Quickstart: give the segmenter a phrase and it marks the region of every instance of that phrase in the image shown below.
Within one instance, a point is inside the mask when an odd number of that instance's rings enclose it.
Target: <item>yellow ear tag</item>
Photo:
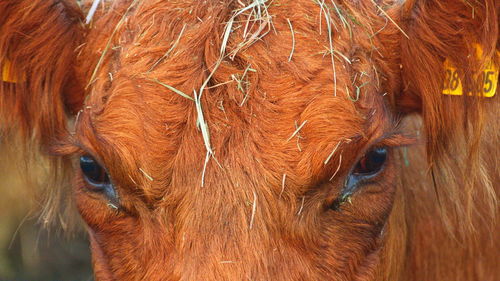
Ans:
[[[474,93],[470,92],[467,94],[470,96],[474,94],[478,96],[489,97],[493,97],[496,93],[499,75],[499,67],[491,61],[481,73],[477,79],[477,88]],[[446,72],[443,87],[442,93],[446,95],[463,95],[462,84],[458,74],[457,70],[451,63],[447,58],[444,63],[444,67]],[[482,54],[482,50],[480,46],[476,44],[476,54],[479,59]],[[497,52],[497,55],[500,55],[500,52]]]
[[[18,79],[11,74],[11,64],[9,60],[6,60],[2,63],[4,64],[0,64],[2,68],[1,68],[2,70],[1,81],[13,83],[17,83],[18,81]]]

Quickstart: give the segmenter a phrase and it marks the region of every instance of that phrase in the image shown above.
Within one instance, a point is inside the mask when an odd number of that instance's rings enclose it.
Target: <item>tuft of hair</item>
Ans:
[[[74,61],[78,47],[84,35],[81,10],[75,1],[37,0],[1,1],[0,4],[0,94],[0,135],[2,139],[1,146],[10,145],[9,149],[18,151],[18,156],[24,159],[26,173],[32,173],[32,166],[35,162],[44,169],[51,179],[48,184],[44,184],[45,188],[35,190],[34,183],[30,193],[39,192],[44,198],[41,220],[45,224],[55,221],[61,221],[62,217],[58,210],[65,190],[61,186],[68,186],[68,177],[65,170],[71,167],[69,160],[49,156],[49,146],[67,131],[67,115],[82,105],[82,89],[75,77],[74,68]]]
[[[498,183],[500,179],[498,142],[500,138],[498,90],[494,97],[484,97],[477,93],[469,95],[478,86],[474,81],[478,79],[485,65],[491,62],[499,66],[498,41],[500,2],[493,0],[429,0],[425,1],[410,0],[406,1],[394,1],[388,12],[407,36],[400,34],[396,38],[390,25],[383,30],[384,48],[391,51],[384,57],[384,62],[398,63],[402,75],[401,88],[393,100],[395,110],[405,117],[402,126],[414,132],[420,144],[398,150],[400,164],[399,188],[388,224],[379,273],[380,280],[492,280],[499,274],[496,258],[500,246],[494,234],[500,222],[498,214]],[[445,60],[456,68],[463,87],[463,96],[443,94],[446,70]],[[483,52],[478,56],[475,46],[480,46]]]
[[[401,53],[404,90],[397,106],[407,112],[417,111],[422,114],[427,143],[426,147],[427,157],[442,217],[449,228],[457,227],[464,231],[473,231],[479,222],[475,219],[482,208],[487,207],[488,218],[482,218],[486,221],[495,221],[498,199],[493,184],[498,181],[497,149],[495,147],[499,139],[498,106],[498,97],[488,98],[477,92],[477,81],[486,65],[491,62],[499,66],[498,46],[499,12],[500,3],[494,0],[472,1],[444,0],[422,1],[411,0],[406,2],[402,12],[401,24],[410,38],[402,38]],[[445,74],[444,63],[446,59],[457,69],[463,88],[463,96],[442,95]],[[478,57],[475,53],[477,44],[482,48],[482,54]]]

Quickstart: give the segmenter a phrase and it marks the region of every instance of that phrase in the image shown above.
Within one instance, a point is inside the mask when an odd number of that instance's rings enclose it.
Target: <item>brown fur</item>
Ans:
[[[12,149],[24,151],[25,157],[37,160],[40,149],[46,154],[49,144],[66,133],[67,112],[73,114],[75,109],[82,106],[83,91],[75,81],[74,70],[75,50],[82,40],[83,29],[80,22],[81,12],[78,6],[70,1],[1,1],[0,6],[0,33],[0,69],[6,59],[11,62],[10,74],[23,83],[7,83],[0,81],[0,136],[4,145],[17,143],[22,149],[14,148]],[[56,220],[64,219],[58,214],[59,207],[72,205],[67,201],[68,185],[67,170],[71,169],[70,162],[60,157],[51,157],[43,163],[52,171],[46,184],[43,184],[39,194],[46,203],[43,208],[41,219],[43,223],[47,224]],[[19,137],[28,141],[19,144]],[[60,188],[53,188],[56,184]]]
[[[258,31],[261,21],[249,26],[250,35],[270,31],[263,37],[240,49],[249,12],[237,16],[224,53],[233,55],[218,64],[225,27],[243,1],[117,1],[104,3],[86,32],[80,28],[81,13],[64,1],[14,1],[10,4],[0,4],[0,13],[8,16],[0,24],[0,60],[12,60],[16,75],[27,79],[16,84],[0,82],[0,107],[5,118],[2,127],[12,122],[57,154],[54,159],[68,159],[69,155],[93,154],[107,169],[120,196],[120,210],[111,209],[102,195],[90,192],[77,168],[73,182],[75,201],[89,231],[97,280],[492,280],[499,272],[494,262],[497,245],[490,233],[496,226],[497,198],[493,184],[498,181],[498,95],[491,99],[441,96],[443,60],[448,57],[461,69],[466,90],[473,77],[498,49],[498,4],[493,0],[472,2],[475,18],[471,18],[471,7],[459,1],[408,1],[402,5],[387,1],[349,1],[327,2],[322,11],[321,2],[284,0],[268,5],[273,25]],[[399,132],[398,122],[409,113],[419,113],[423,116],[422,144],[408,148],[409,156],[396,149],[378,182],[365,185],[338,212],[327,208],[337,197],[351,168],[371,145],[395,147],[409,143]],[[190,95],[201,94],[201,108],[210,133],[212,155],[204,168],[208,144],[195,123],[199,115],[194,102],[169,90],[161,82]],[[330,59],[326,14],[332,15],[335,74]],[[483,60],[462,60],[472,52],[471,41],[483,45]],[[72,128],[65,133],[67,112],[78,112]],[[410,38],[406,39],[397,27],[379,12],[381,6]],[[338,149],[327,164],[323,163],[338,143]],[[199,89],[213,71],[204,92]],[[48,27],[33,29],[42,22]],[[292,29],[295,43],[292,53]],[[299,125],[305,125],[293,136]]]

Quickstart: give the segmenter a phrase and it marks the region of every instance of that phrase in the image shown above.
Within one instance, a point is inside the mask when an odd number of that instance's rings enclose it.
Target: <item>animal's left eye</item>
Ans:
[[[345,182],[344,186],[340,195],[333,203],[330,208],[334,210],[338,210],[340,206],[346,201],[349,201],[350,196],[361,186],[372,180],[384,169],[386,161],[388,157],[388,149],[385,147],[376,147],[369,150],[357,163],[354,168],[348,176]]]
[[[387,148],[383,147],[378,148],[374,148],[365,154],[359,161],[352,172],[352,174],[359,176],[364,176],[366,177],[375,175],[379,173],[383,168],[387,158]]]

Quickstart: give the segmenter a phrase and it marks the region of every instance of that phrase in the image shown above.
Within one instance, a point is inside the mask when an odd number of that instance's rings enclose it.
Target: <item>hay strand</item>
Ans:
[[[156,79],[149,79],[149,80],[158,84],[166,88],[183,97],[192,101],[195,101],[192,97],[177,89],[172,86],[169,85],[162,82],[155,78]]]
[[[302,200],[301,205],[297,213],[297,216],[300,216],[303,210],[305,201],[305,196],[302,196]]]
[[[94,81],[100,68],[109,49],[112,41],[115,35],[118,30],[123,24],[124,23],[126,18],[130,11],[136,4],[140,0],[134,0],[130,5],[122,16],[117,24],[114,29],[106,44],[106,45],[101,55],[88,83],[85,88],[86,91]]]
[[[213,154],[212,147],[211,149],[210,136],[208,126],[205,120],[202,108],[201,101],[201,95],[197,95],[196,91],[194,91],[195,102],[197,114],[197,124],[202,133],[202,135],[207,152],[211,155]]]
[[[299,132],[304,126],[307,122],[309,120],[304,120],[306,121],[303,121],[301,125],[298,127],[297,128],[293,133],[287,140],[287,142],[288,142],[299,133]]]
[[[283,198],[282,197],[283,191],[284,193],[285,186],[286,176],[288,175],[284,174],[283,173],[282,182],[282,186],[281,191],[279,195],[279,199]]]
[[[100,4],[101,0],[94,0],[90,9],[87,15],[85,22],[85,24],[89,24],[91,21],[96,11],[99,4]]]
[[[330,177],[329,181],[331,181],[337,174],[340,169],[342,161],[342,152],[339,157],[339,163],[337,168],[333,175]]]
[[[291,31],[292,39],[292,47],[288,60],[288,62],[290,62],[292,58],[295,48],[295,35],[293,27],[289,19],[287,17],[287,21]]]
[[[141,168],[139,168],[139,171],[150,181],[154,181],[154,179],[147,173]]]
[[[249,229],[252,229],[253,227],[256,212],[257,202],[257,196],[255,192],[256,191],[253,191],[253,195],[254,199],[252,205],[252,211],[249,225]]]
[[[329,50],[332,66],[333,71],[334,89],[334,96],[337,96],[337,77],[335,65],[334,54],[333,42],[332,35],[332,20],[331,15],[327,6],[325,5],[324,0],[320,1],[322,2],[317,1],[317,4],[321,5],[320,6],[320,11],[322,11],[325,18],[326,23],[328,32]],[[321,33],[321,21],[320,23],[320,35]]]
[[[374,0],[371,0],[374,5],[392,22],[402,33],[407,39],[411,39],[409,37],[403,29],[387,14]]]
[[[204,185],[204,182],[205,178],[207,165],[210,159],[211,153],[208,151],[207,151],[202,172],[201,183],[201,187],[205,186]]]
[[[324,165],[327,165],[328,163],[331,159],[335,153],[342,142],[342,140],[340,140],[336,145],[333,150],[329,155],[325,161],[324,160]]]
[[[179,34],[176,39],[172,45],[163,56],[154,63],[147,72],[151,72],[157,65],[170,55],[171,52],[175,49],[179,42],[184,32],[187,25],[188,24],[184,24]]]

